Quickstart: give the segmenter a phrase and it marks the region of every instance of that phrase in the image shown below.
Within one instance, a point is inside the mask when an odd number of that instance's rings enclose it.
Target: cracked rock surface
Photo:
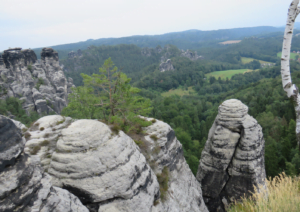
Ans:
[[[164,167],[168,167],[169,173],[169,178],[167,196],[166,201],[160,201],[157,205],[153,207],[153,212],[202,212],[206,212],[208,211],[203,200],[200,183],[197,180],[190,169],[183,155],[183,149],[181,143],[177,139],[174,131],[167,123],[151,118],[145,118],[149,121],[155,120],[155,123],[144,129],[148,135],[144,137],[149,143],[149,148],[158,150],[155,154],[155,150],[150,155],[149,161],[156,162],[156,167],[154,167],[155,173],[161,173]],[[152,139],[153,135],[157,137],[156,141]]]
[[[0,116],[0,211],[6,212],[19,211],[32,212],[30,211],[38,212],[40,211],[47,212],[51,211],[56,212],[68,211],[73,212],[88,212],[88,208],[84,207],[78,198],[66,190],[52,186],[49,174],[44,173],[40,165],[38,157],[33,156],[31,157],[23,152],[25,141],[21,134],[21,130],[9,119],[3,116]]]
[[[0,66],[0,98],[15,97],[23,101],[23,107],[27,112],[36,111],[41,114],[55,113],[60,114],[62,109],[67,106],[67,97],[70,92],[70,88],[74,87],[72,78],[67,79],[64,74],[58,60],[58,53],[50,48],[43,48],[41,55],[41,60],[37,60],[35,53],[29,49],[23,50],[20,48],[11,49],[5,50],[2,56],[3,62]]]
[[[199,166],[197,174],[197,178],[202,186],[203,197],[207,206],[210,211],[224,211],[226,205],[252,191],[254,191],[254,186],[265,185],[264,181],[266,177],[264,158],[264,151],[265,143],[261,127],[254,118],[248,115],[248,107],[238,100],[234,99],[230,99],[222,103],[219,107],[219,112],[209,132],[208,139],[202,152]]]
[[[96,120],[75,120],[57,115],[42,117],[29,129],[30,135],[26,144],[26,152],[37,155],[40,159],[44,168],[51,175],[53,185],[66,189],[77,196],[90,211],[103,212],[117,211],[126,212],[133,211],[166,212],[186,212],[190,211],[201,212],[208,212],[202,197],[200,184],[193,175],[183,156],[182,146],[176,138],[173,130],[168,124],[159,121],[144,129],[148,135],[145,135],[144,140],[148,142],[150,149],[156,148],[160,150],[145,156],[132,139],[123,132],[113,133],[107,125]],[[168,167],[170,173],[169,178],[167,197],[165,201],[160,200],[160,188],[156,174],[160,174],[164,167]],[[159,139],[154,142],[149,136],[156,135]],[[155,163],[155,167],[148,165],[151,161]],[[37,151],[33,151],[37,146],[41,146]]]

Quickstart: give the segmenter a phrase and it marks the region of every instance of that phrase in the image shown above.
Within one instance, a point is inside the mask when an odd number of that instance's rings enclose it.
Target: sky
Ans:
[[[90,39],[95,39],[113,37],[122,37],[134,35],[154,35],[188,30],[190,29],[207,30],[211,30],[258,26],[284,26],[286,21],[288,8],[292,0],[174,0],[79,0],[9,0],[5,1],[0,1],[0,52],[11,47],[33,48],[44,47],[83,41]]]

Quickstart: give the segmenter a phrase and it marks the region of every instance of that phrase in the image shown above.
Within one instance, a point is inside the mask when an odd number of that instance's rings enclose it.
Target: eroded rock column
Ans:
[[[240,101],[235,99],[224,101],[219,107],[219,112],[209,132],[208,139],[202,153],[198,170],[197,177],[202,186],[203,197],[209,211],[224,211],[226,206],[235,199],[238,199],[251,191],[254,191],[254,186],[264,185],[264,181],[266,177],[264,161],[264,143],[262,129],[255,119],[248,114],[248,107]]]

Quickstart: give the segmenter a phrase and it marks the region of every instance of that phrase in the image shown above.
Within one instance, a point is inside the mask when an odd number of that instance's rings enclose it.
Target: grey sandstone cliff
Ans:
[[[21,134],[21,130],[9,119],[3,116],[0,116],[0,212],[11,212],[15,211],[36,212],[47,212],[51,211],[56,212],[68,211],[73,212],[88,212],[87,208],[83,205],[77,197],[65,190],[51,185],[50,176],[44,172],[39,163],[39,157],[31,157],[23,152],[25,141]]]
[[[5,50],[2,56],[3,60],[3,65],[0,64],[0,84],[1,90],[0,95],[2,99],[8,97],[16,97],[23,101],[23,107],[27,112],[36,111],[41,114],[44,113],[48,114],[52,112],[59,114],[63,108],[67,105],[67,97],[73,86],[73,80],[70,78],[67,80],[59,64],[57,52],[50,48],[43,48],[41,55],[41,60],[37,60],[35,53],[31,49],[23,50],[20,48],[11,49]]]
[[[29,129],[30,136],[26,144],[25,152],[36,155],[41,159],[42,165],[51,177],[54,185],[68,190],[75,195],[92,211],[104,212],[117,211],[125,212],[130,211],[173,212],[186,211],[207,212],[202,196],[200,184],[193,175],[183,156],[182,146],[176,138],[173,130],[165,123],[159,121],[144,129],[148,135],[140,135],[147,144],[148,154],[142,154],[142,150],[136,144],[133,139],[121,131],[117,133],[113,133],[108,126],[96,120],[74,120],[57,115],[42,117]],[[160,199],[160,187],[156,175],[160,173],[165,166],[170,170],[167,196],[165,202]],[[159,139],[154,142],[149,136],[156,135]],[[156,153],[151,152],[156,147]]]
[[[210,130],[206,144],[201,156],[197,177],[202,186],[203,196],[209,211],[224,211],[225,206],[235,200],[240,198],[254,190],[254,186],[265,185],[265,179],[266,177],[264,159],[264,142],[262,129],[255,119],[248,114],[248,107],[238,100],[233,99],[223,102],[219,107],[219,112]]]
[[[174,70],[174,68],[172,64],[171,59],[169,59],[165,62],[162,62],[159,67],[160,72],[171,71],[169,70]]]
[[[198,52],[194,52],[189,50],[183,51],[185,50],[181,50],[182,54],[181,52],[181,57],[186,57],[190,59],[191,60],[197,60],[202,58],[202,56],[198,56],[197,53]]]

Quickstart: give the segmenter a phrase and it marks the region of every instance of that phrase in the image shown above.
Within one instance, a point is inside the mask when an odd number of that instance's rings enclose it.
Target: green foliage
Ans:
[[[31,73],[32,69],[32,65],[30,63],[27,67],[27,68]]]
[[[160,197],[162,202],[164,202],[167,198],[168,185],[169,179],[169,171],[168,167],[164,167],[161,173],[162,174],[157,174],[157,179],[159,183],[160,189]]]
[[[38,78],[38,81],[35,87],[36,87],[37,90],[39,90],[40,86],[44,84],[44,80],[42,78]]]
[[[19,121],[24,124],[28,126],[31,123],[36,120],[40,117],[37,113],[33,111],[28,115],[27,115],[25,110],[22,107],[22,103],[18,98],[10,97],[0,101],[0,114],[7,116],[11,113],[11,114],[15,116],[14,119]]]
[[[110,58],[105,61],[103,65],[99,70],[100,74],[94,74],[91,76],[85,74],[81,74],[84,80],[84,86],[75,88],[69,98],[69,105],[63,109],[62,114],[76,118],[80,118],[101,119],[112,124],[119,125],[122,130],[126,132],[134,131],[138,133],[141,132],[141,127],[149,126],[151,123],[144,120],[137,116],[138,115],[144,116],[149,114],[152,109],[150,100],[137,95],[140,91],[140,89],[131,86],[130,81],[131,79],[117,69]]]

